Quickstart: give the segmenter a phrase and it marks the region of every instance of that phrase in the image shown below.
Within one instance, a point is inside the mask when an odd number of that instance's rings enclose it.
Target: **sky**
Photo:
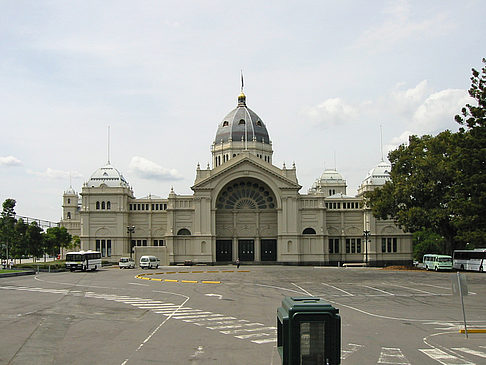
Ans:
[[[1,0],[0,5],[0,200],[16,199],[16,214],[56,222],[62,218],[62,195],[71,185],[78,193],[96,169],[110,163],[124,175],[138,198],[149,194],[167,197],[172,186],[177,194],[191,194],[197,163],[204,169],[211,160],[210,146],[214,140],[218,125],[237,104],[242,69],[247,104],[265,123],[273,144],[273,163],[278,167],[296,165],[301,194],[305,194],[325,169],[335,169],[347,179],[348,195],[354,195],[367,174],[392,149],[407,141],[409,135],[435,134],[446,129],[458,130],[454,117],[469,100],[467,91],[470,85],[471,68],[481,69],[484,47],[486,2],[479,0],[377,1],[206,1],[46,0]]]

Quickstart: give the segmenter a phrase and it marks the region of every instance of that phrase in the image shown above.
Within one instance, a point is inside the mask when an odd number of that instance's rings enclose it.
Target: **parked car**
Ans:
[[[140,268],[144,269],[145,268],[158,268],[160,262],[158,258],[154,256],[142,256],[140,259],[139,264]]]
[[[135,268],[135,262],[132,258],[126,257],[121,257],[118,264],[120,269],[129,268]]]

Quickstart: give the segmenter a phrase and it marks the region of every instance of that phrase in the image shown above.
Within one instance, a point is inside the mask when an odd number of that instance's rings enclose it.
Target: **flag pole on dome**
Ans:
[[[241,78],[241,92],[243,92],[244,84],[243,74],[242,70],[240,70]]]

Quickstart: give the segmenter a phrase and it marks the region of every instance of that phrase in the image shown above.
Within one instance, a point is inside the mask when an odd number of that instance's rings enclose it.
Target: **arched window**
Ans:
[[[100,208],[100,203],[98,200],[96,203],[96,209],[99,210]]]
[[[242,118],[239,122],[239,125],[244,125],[245,124],[245,120],[243,119]]]
[[[261,127],[262,125],[262,123],[259,119],[256,124],[256,125]]]
[[[68,204],[70,204],[70,198],[68,198],[67,201]]]
[[[218,209],[276,209],[276,200],[274,195],[266,185],[254,180],[241,179],[232,182],[227,185],[219,195],[217,200],[216,207]]]
[[[223,123],[223,127],[228,126],[229,125],[228,121],[224,121]]]
[[[67,212],[67,219],[71,219],[71,213],[69,212]]]
[[[177,235],[191,235],[190,231],[188,229],[184,228],[180,229],[177,233]]]
[[[101,203],[101,209],[105,209],[105,203],[103,200]]]
[[[109,210],[111,209],[111,202],[109,201],[108,200],[106,208]]]
[[[316,234],[316,231],[312,228],[309,227],[309,228],[304,229],[303,233],[301,234]]]

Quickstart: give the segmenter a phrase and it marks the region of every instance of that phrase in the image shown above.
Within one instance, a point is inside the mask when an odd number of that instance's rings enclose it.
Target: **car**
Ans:
[[[157,257],[153,256],[142,256],[140,259],[139,264],[140,268],[144,269],[145,268],[158,268],[160,261]]]
[[[121,258],[120,259],[118,265],[120,269],[129,268],[135,268],[135,261],[131,258],[127,257],[123,257]]]

